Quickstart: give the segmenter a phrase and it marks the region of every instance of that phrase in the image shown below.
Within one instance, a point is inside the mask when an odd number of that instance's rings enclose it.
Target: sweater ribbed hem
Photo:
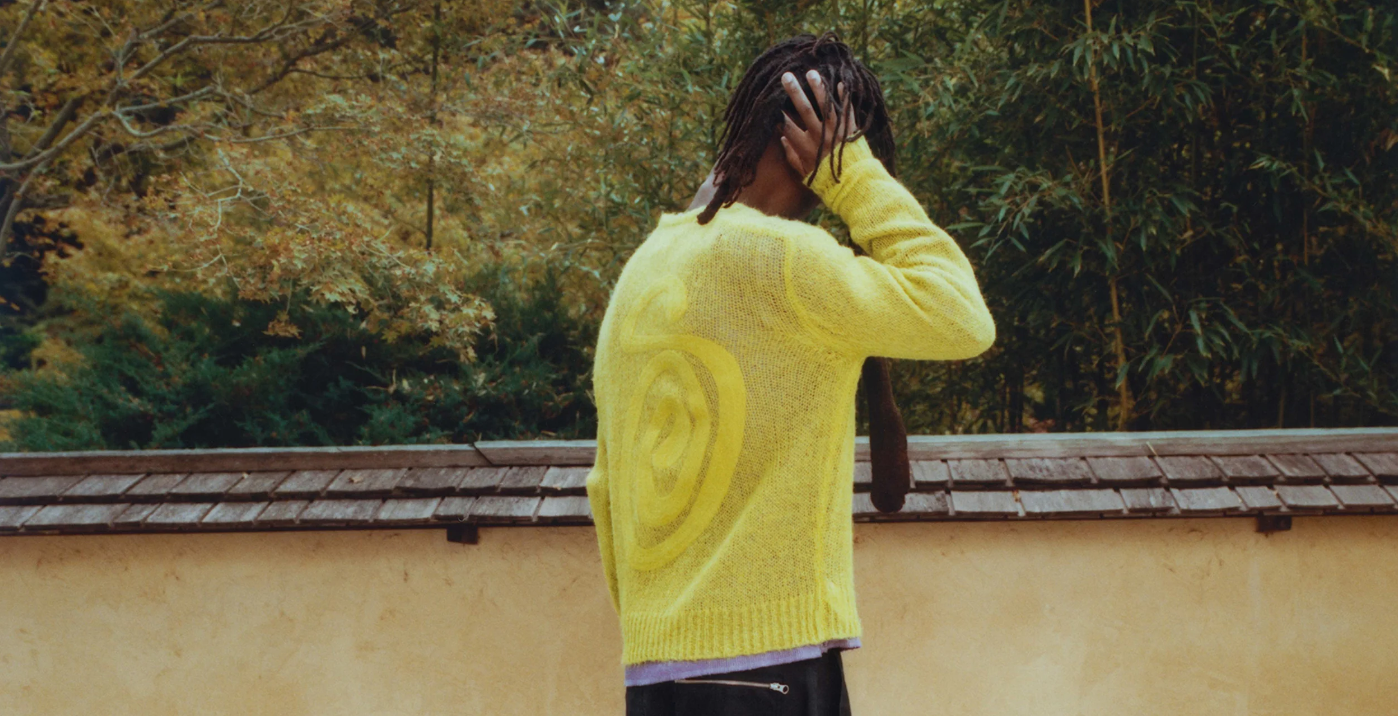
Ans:
[[[861,637],[861,629],[851,589],[825,594],[809,593],[782,600],[759,603],[732,610],[685,611],[673,614],[657,613],[626,613],[622,619],[624,665],[653,661],[692,660],[725,658],[780,650],[838,639]]]
[[[624,685],[628,687],[650,685],[667,681],[743,671],[817,658],[833,648],[842,651],[860,648],[862,642],[858,638],[833,640],[817,644],[759,654],[708,660],[647,662],[640,664],[627,665],[624,670]]]

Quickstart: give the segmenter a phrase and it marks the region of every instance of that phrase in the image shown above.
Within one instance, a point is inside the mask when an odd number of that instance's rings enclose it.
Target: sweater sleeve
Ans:
[[[599,434],[597,452],[594,464],[586,480],[586,489],[590,507],[593,517],[605,579],[614,609],[620,614],[619,594],[616,568],[610,504],[609,484],[605,468],[606,464],[604,442]]]
[[[839,181],[834,178],[828,157],[820,162],[811,188],[849,225],[851,237],[869,256],[856,256],[823,231],[802,232],[789,238],[784,272],[788,294],[807,328],[844,352],[895,358],[955,360],[977,356],[994,344],[996,329],[968,260],[952,238],[931,221],[913,195],[885,170],[862,136],[845,144]]]

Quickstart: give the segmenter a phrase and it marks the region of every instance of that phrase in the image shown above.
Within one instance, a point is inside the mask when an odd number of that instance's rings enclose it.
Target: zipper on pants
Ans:
[[[784,694],[789,694],[789,685],[775,682],[767,683],[731,680],[711,679],[678,679],[674,683],[704,683],[724,685],[754,687],[772,690]]]

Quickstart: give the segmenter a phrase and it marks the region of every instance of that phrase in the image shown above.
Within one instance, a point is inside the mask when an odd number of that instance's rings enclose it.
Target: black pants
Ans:
[[[839,649],[830,649],[821,657],[778,665],[626,688],[626,716],[850,716],[851,712]],[[738,682],[742,683],[713,683],[717,681]]]

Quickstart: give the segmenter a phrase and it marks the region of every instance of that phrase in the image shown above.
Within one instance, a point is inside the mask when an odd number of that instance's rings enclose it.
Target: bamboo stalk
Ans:
[[[1102,103],[1093,54],[1089,51],[1089,79],[1094,102],[1095,120],[1099,159],[1099,170],[1102,189],[1102,199],[1107,218],[1107,226],[1110,231],[1112,208],[1105,142],[1105,131],[1102,116]],[[1127,361],[1122,328],[1117,274],[1113,273],[1109,281],[1109,286],[1113,325],[1114,347],[1117,371],[1120,372]],[[1119,413],[1116,430],[1122,431],[1127,430],[1134,403],[1128,380],[1124,376],[1118,388]],[[1091,0],[1083,0],[1084,4],[1087,30],[1093,32]]]

